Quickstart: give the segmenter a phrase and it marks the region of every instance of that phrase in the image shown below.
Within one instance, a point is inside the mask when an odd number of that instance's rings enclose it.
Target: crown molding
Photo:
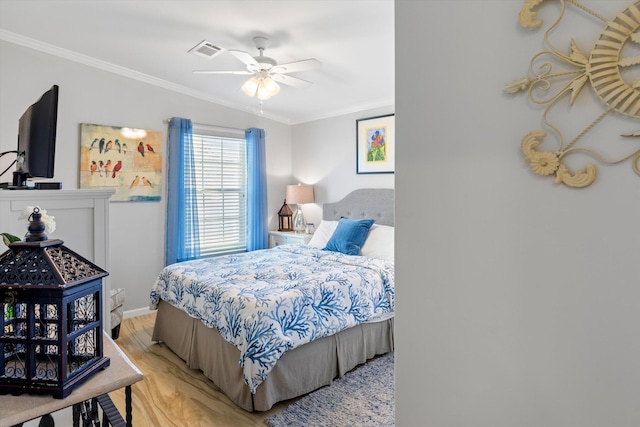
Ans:
[[[369,110],[384,108],[394,111],[395,107],[395,99],[386,99],[384,100],[377,100],[374,102],[358,104],[342,110],[336,110],[330,114],[319,115],[315,116],[309,116],[297,121],[293,120],[290,124],[295,125],[313,121],[321,120],[352,114],[358,113]]]

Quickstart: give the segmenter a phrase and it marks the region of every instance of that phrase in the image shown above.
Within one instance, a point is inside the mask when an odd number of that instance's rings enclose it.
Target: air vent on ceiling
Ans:
[[[225,49],[215,45],[205,40],[204,40],[198,44],[187,52],[210,59],[217,55],[217,54],[222,53]]]

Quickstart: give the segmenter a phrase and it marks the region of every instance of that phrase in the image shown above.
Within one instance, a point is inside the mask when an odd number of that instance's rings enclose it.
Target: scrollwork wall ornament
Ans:
[[[538,147],[548,133],[542,130],[535,130],[526,134],[521,143],[521,148],[525,156],[525,160],[536,174],[543,176],[555,176],[554,182],[577,188],[588,187],[597,178],[597,167],[589,162],[583,169],[572,172],[563,161],[567,155],[577,152],[587,153],[596,160],[606,164],[617,164],[631,160],[633,171],[640,176],[640,148],[636,147],[633,151],[621,158],[614,160],[608,159],[596,149],[575,146],[587,133],[610,113],[619,114],[632,119],[640,119],[640,77],[630,83],[623,78],[622,69],[640,65],[640,56],[623,56],[622,51],[626,44],[640,44],[640,1],[634,2],[612,19],[607,19],[574,0],[547,0],[561,2],[560,15],[544,34],[544,42],[549,49],[535,54],[529,65],[529,75],[506,85],[504,91],[510,94],[527,91],[531,101],[537,104],[547,105],[543,113],[543,122],[557,137],[558,145],[555,151],[538,151]],[[559,25],[565,13],[565,4],[570,4],[604,22],[605,26],[589,55],[583,53],[572,38],[568,43],[570,52],[564,53],[552,45],[549,40],[549,33]],[[547,116],[560,100],[567,96],[571,107],[588,82],[606,109],[572,140],[566,143],[560,130]],[[544,23],[533,10],[545,0],[526,0],[519,14],[519,23],[526,28],[538,28]],[[565,64],[570,70],[554,73],[552,62],[545,62],[536,67],[537,62],[548,56]],[[567,79],[571,79],[556,92],[548,95],[552,79]],[[640,141],[640,130],[620,135]]]

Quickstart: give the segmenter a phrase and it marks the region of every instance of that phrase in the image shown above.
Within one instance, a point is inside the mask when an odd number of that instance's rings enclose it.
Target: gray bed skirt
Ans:
[[[239,364],[240,352],[235,346],[225,341],[216,329],[205,326],[202,322],[165,302],[160,300],[152,340],[163,342],[193,369],[199,369],[210,379],[238,406],[248,411],[265,411],[270,409],[275,403],[297,397],[329,384],[335,379],[377,355],[383,354],[394,350],[393,318],[384,321],[359,325],[343,331],[333,336],[322,338],[287,352],[278,362],[265,381],[258,386],[256,393],[252,395],[244,381],[241,368]]]

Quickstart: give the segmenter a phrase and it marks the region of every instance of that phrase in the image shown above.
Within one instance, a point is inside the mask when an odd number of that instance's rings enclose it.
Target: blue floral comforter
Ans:
[[[161,272],[151,291],[151,308],[156,309],[160,299],[186,311],[190,316],[202,320],[207,326],[217,328],[225,340],[235,345],[240,351],[245,382],[253,393],[286,351],[314,340],[393,312],[395,292],[394,281],[394,264],[382,259],[346,255],[302,245],[282,245],[271,249],[177,263],[166,267]]]

